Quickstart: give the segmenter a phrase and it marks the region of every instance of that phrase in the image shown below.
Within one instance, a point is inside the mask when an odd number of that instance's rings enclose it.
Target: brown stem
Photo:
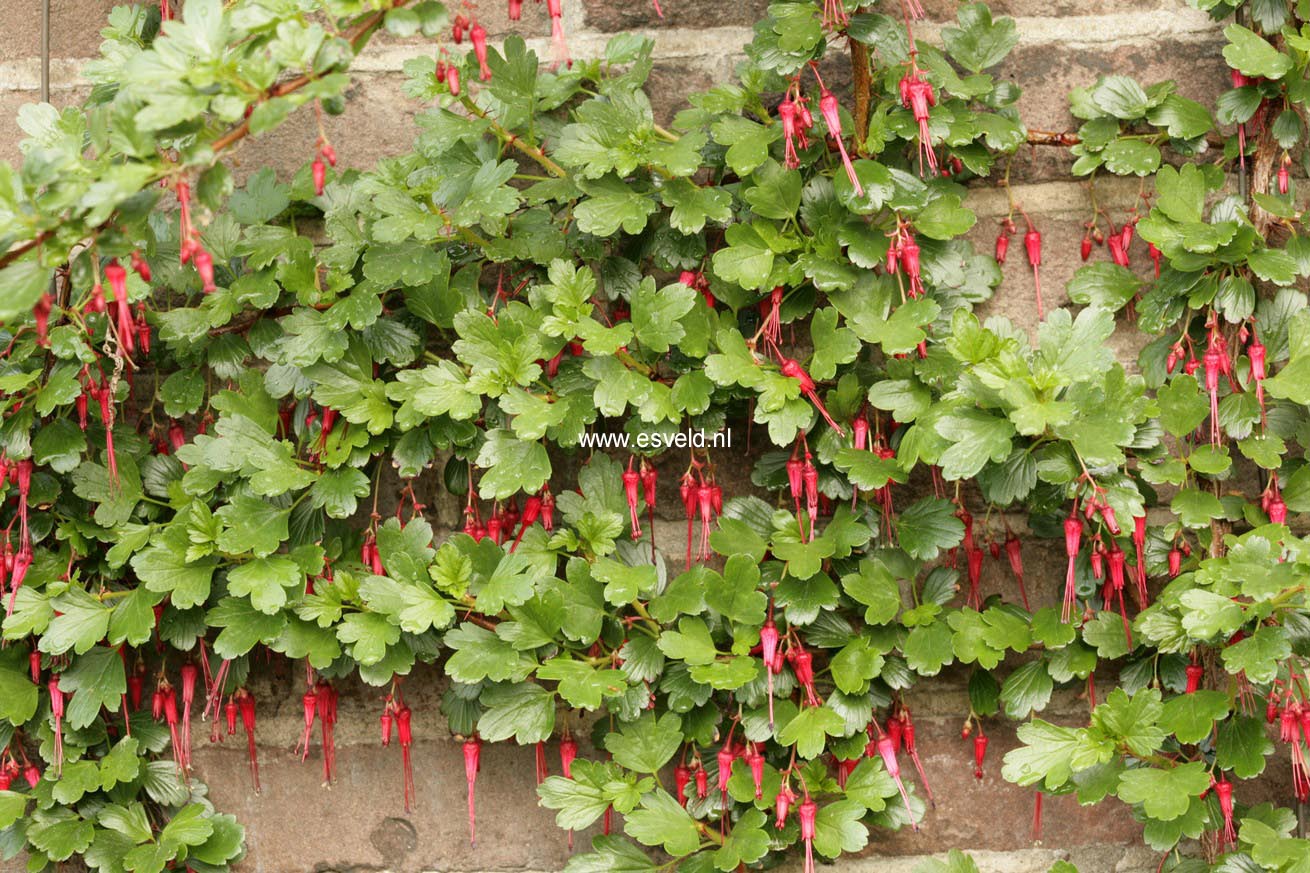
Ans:
[[[380,24],[388,11],[406,5],[410,0],[397,0],[385,9],[376,11],[349,28],[343,35],[357,53],[370,34]],[[0,270],[46,241],[54,234],[53,230],[40,231],[34,238],[15,246],[0,256]],[[250,132],[249,121],[245,120],[213,143],[212,152],[219,153],[245,138]],[[314,81],[315,77],[308,75],[303,75],[270,87],[267,97],[280,97],[300,89]],[[92,235],[104,229],[111,222],[112,218],[90,229]]]
[[[1072,132],[1062,132],[1035,130],[1029,130],[1027,134],[1027,145],[1034,146],[1070,147],[1080,143],[1082,139]]]
[[[864,44],[854,39],[849,40],[855,102],[853,139],[855,151],[863,155],[867,135],[872,94],[872,86],[868,50]]]

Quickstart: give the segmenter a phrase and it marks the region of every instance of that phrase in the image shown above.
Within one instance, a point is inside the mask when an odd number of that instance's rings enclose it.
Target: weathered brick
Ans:
[[[1133,13],[1155,11],[1164,16],[1187,12],[1189,8],[1184,0],[990,0],[989,5],[995,16],[1006,15],[1019,17],[1074,18],[1081,16]],[[929,19],[937,21],[949,21],[954,19],[960,4],[955,0],[919,0]]]
[[[118,4],[115,0],[51,0],[51,57],[88,57],[96,55],[101,41],[100,30],[105,24],[109,11]],[[0,0],[0,21],[4,22],[4,33],[0,40],[0,63],[20,58],[39,56],[41,48],[41,20],[39,0]]]
[[[1062,131],[1077,127],[1069,111],[1069,93],[1074,88],[1094,85],[1098,76],[1114,74],[1128,75],[1147,85],[1166,79],[1175,79],[1179,94],[1209,105],[1219,93],[1231,87],[1227,67],[1220,52],[1222,42],[1165,39],[1148,43],[1127,43],[1116,46],[1070,52],[1053,45],[1020,46],[994,73],[999,77],[1011,80],[1024,91],[1017,106],[1025,125],[1031,129]]]
[[[724,6],[714,0],[659,0],[663,18],[655,10],[655,0],[633,0],[629,2],[615,2],[611,0],[584,0],[585,20],[588,27],[604,32],[620,31],[634,29],[653,29],[684,27],[697,27],[750,26],[763,15],[768,5],[767,0],[749,0]]]
[[[18,125],[17,115],[23,105],[39,101],[39,94],[35,91],[10,91],[0,90],[0,160],[16,164],[21,161],[20,142],[27,136]],[[51,103],[58,107],[76,105],[86,98],[90,90],[83,87],[64,89],[53,92],[51,96]]]

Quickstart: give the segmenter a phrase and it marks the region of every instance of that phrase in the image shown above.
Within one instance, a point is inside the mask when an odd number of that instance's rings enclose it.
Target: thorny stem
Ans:
[[[460,98],[461,105],[468,111],[480,119],[488,123],[492,132],[507,145],[512,147],[529,157],[554,176],[558,178],[565,178],[568,174],[561,166],[548,157],[540,147],[534,146],[519,137],[502,125],[487,112],[476,105],[468,95],[464,94]]]
[[[868,51],[865,44],[855,39],[849,39],[855,101],[853,119],[854,123],[853,138],[854,150],[860,154],[864,153],[868,124],[872,87]]]
[[[389,9],[403,7],[410,0],[395,0],[387,8],[379,10],[358,22],[343,34],[357,54],[371,34],[381,23]],[[28,252],[40,246],[55,234],[55,228],[39,232],[34,238],[12,248],[0,257],[0,270]],[[215,141],[210,148],[216,154],[229,148],[250,134],[250,126],[248,118]],[[271,87],[267,93],[267,97],[280,97],[298,90],[313,82],[318,77],[311,75],[303,75]],[[91,229],[92,236],[109,226],[115,220],[113,216]]]

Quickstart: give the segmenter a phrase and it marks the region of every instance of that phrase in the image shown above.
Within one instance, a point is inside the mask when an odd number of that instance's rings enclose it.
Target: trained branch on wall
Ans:
[[[535,746],[539,797],[563,829],[603,828],[569,871],[760,870],[794,851],[807,866],[865,849],[872,829],[933,828],[934,759],[919,756],[913,711],[949,666],[968,675],[960,765],[1033,788],[1039,830],[1044,793],[1129,806],[1165,871],[1304,871],[1310,851],[1256,777],[1290,767],[1293,801],[1309,795],[1308,546],[1293,521],[1310,507],[1304,450],[1310,408],[1310,309],[1297,285],[1310,276],[1310,250],[1290,168],[1303,159],[1304,9],[1255,3],[1250,27],[1227,22],[1240,0],[1203,3],[1222,28],[1233,83],[1212,108],[1119,70],[1071,94],[1076,131],[1026,129],[1014,85],[993,75],[1018,42],[1017,22],[966,3],[936,41],[912,39],[920,4],[787,0],[768,5],[734,82],[695,96],[669,127],[656,124],[647,88],[653,42],[616,35],[599,58],[570,62],[560,3],[548,0],[553,57],[540,59],[518,35],[493,48],[475,12],[426,0],[362,12],[356,0],[191,2],[115,10],[84,106],[29,112],[22,169],[0,168],[0,315],[6,334],[0,378],[0,594],[0,854],[25,853],[34,872],[77,858],[99,871],[229,870],[245,853],[241,823],[210,804],[192,771],[196,745],[240,731],[256,792],[261,757],[290,746],[336,780],[337,688],[349,680],[381,688],[381,743],[398,745],[396,811],[415,803],[415,741],[439,721],[405,700],[417,664],[439,665],[444,723],[461,743],[472,841],[483,743]],[[323,118],[346,111],[349,63],[378,28],[435,44],[405,64],[404,96],[423,102],[412,149],[366,170],[346,170]],[[1131,208],[1108,209],[1087,184],[1080,265],[1062,288],[1054,280],[1066,242],[1008,188],[1009,162],[1026,145],[1066,148],[1072,177],[1140,179]],[[290,179],[256,168],[239,188],[224,160],[243,138],[273,129],[308,102],[320,127],[312,154]],[[305,664],[298,737],[268,736],[250,668],[270,652]],[[969,189],[1004,184],[1011,204],[990,252],[974,249]],[[728,427],[754,434],[750,479],[725,476],[726,451],[677,438]],[[463,506],[463,527],[438,540],[427,516],[434,491]],[[1057,687],[1088,703],[1085,724],[1043,721]],[[1004,282],[1025,313],[1025,323],[974,313]],[[829,77],[828,51],[848,41],[853,111]],[[1120,320],[1149,339],[1131,368],[1115,357]],[[987,745],[1008,720],[1021,742],[999,762]],[[1060,579],[1024,572],[1044,550],[1059,556]],[[1251,203],[1226,187],[1251,164]],[[972,869],[958,852],[933,871]]]

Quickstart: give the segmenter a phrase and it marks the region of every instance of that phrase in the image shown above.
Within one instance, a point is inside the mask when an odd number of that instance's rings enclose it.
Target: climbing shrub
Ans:
[[[1310,858],[1290,810],[1246,802],[1244,781],[1291,768],[1293,801],[1307,799],[1309,554],[1296,517],[1310,508],[1310,470],[1303,461],[1310,399],[1310,251],[1294,189],[1304,155],[1305,3],[1198,3],[1224,22],[1232,84],[1212,110],[1161,84],[1110,74],[1070,95],[1077,131],[1029,131],[1016,112],[1017,88],[990,73],[1018,42],[1016,22],[967,3],[936,41],[917,39],[918,3],[772,3],[734,80],[693,96],[666,128],[643,90],[653,62],[649,40],[618,35],[599,58],[570,60],[558,2],[549,0],[554,52],[546,63],[516,35],[491,48],[475,15],[403,0],[189,0],[176,18],[166,2],[114,10],[81,108],[25,107],[22,166],[0,166],[0,286],[5,616],[0,671],[0,855],[26,854],[34,872],[77,857],[97,871],[228,870],[244,853],[241,824],[211,804],[191,768],[195,746],[241,733],[259,790],[258,701],[248,684],[254,659],[271,652],[304,664],[302,754],[334,777],[338,684],[354,677],[383,690],[381,742],[401,746],[397,808],[412,803],[411,745],[438,715],[409,709],[403,690],[415,665],[434,662],[449,680],[440,714],[463,745],[471,839],[483,743],[536,745],[541,799],[564,829],[604,828],[568,870],[739,870],[793,851],[812,863],[865,848],[871,828],[919,827],[932,797],[907,699],[949,667],[968,673],[971,760],[982,778],[991,723],[1023,720],[1000,772],[1037,792],[1130,806],[1166,869],[1305,870]],[[236,181],[227,156],[294,114],[345,112],[351,61],[378,29],[433,38],[434,53],[406,63],[405,96],[424,101],[412,149],[362,172],[321,133],[312,159],[289,180],[261,168]],[[1083,260],[1061,309],[1041,297],[1042,231],[1014,202],[991,251],[974,250],[968,190],[1005,182],[1016,152],[1068,147],[1078,178],[1141,177],[1138,205],[1119,216],[1089,201]],[[719,476],[726,450],[662,448],[680,432],[731,429],[756,441],[749,494]],[[1002,283],[1002,269],[1034,272],[1037,332],[973,312]],[[1085,695],[1087,724],[1053,724],[1040,717],[1058,687]],[[464,506],[464,528],[435,539],[424,502],[435,492]],[[1128,368],[1107,343],[1126,319],[1154,338]],[[1068,560],[1062,579],[1023,573],[1043,542]],[[986,560],[1015,574],[1017,599],[981,589]],[[560,775],[551,775],[545,742],[559,737]],[[599,755],[577,758],[582,733]]]

